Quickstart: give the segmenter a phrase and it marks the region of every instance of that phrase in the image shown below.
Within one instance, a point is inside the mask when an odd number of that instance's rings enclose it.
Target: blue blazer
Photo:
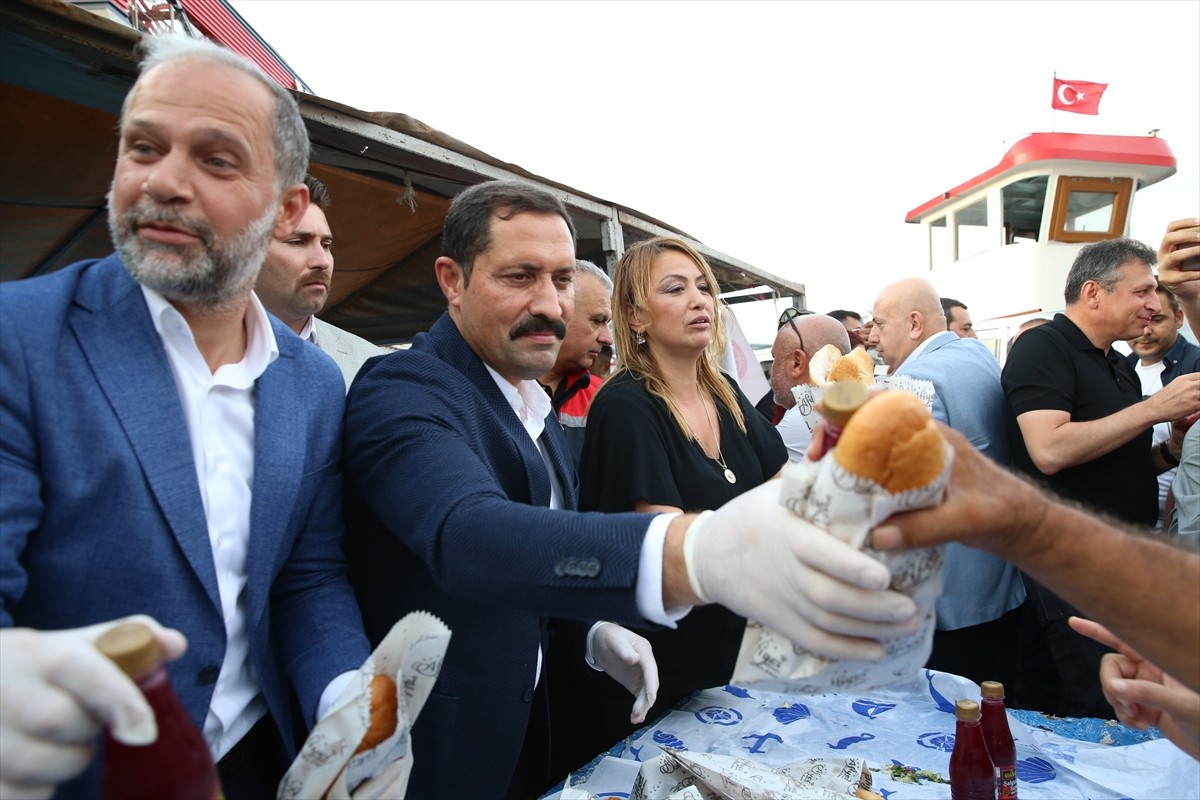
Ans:
[[[478,356],[472,351],[446,313],[424,334],[417,335],[411,349],[367,361],[349,392],[346,417],[347,555],[369,638],[377,642],[404,612],[424,608],[445,620],[453,633],[440,676],[414,730],[414,767],[408,794],[418,798],[503,797],[518,762],[535,698],[538,647],[546,647],[546,616],[647,625],[636,609],[635,588],[640,549],[651,516],[639,514],[606,515],[549,509],[550,489],[545,460]],[[569,510],[576,507],[577,481],[565,435],[551,412],[543,438]]]
[[[961,339],[950,331],[936,335],[916,358],[907,359],[897,370],[897,374],[928,380],[934,384],[936,395],[932,411],[934,418],[963,434],[977,450],[1006,468],[1010,464],[1006,428],[1007,404],[1000,380],[1000,368],[992,352],[977,339]],[[945,548],[944,590],[936,605],[938,630],[954,630],[994,620],[1021,604],[1026,596],[1018,569],[992,554],[951,542]]]
[[[52,630],[86,625],[134,613],[147,613],[188,636],[188,653],[167,668],[183,705],[198,726],[203,726],[225,649],[225,633],[210,542],[187,429],[170,365],[141,291],[115,254],[103,260],[82,262],[44,277],[4,284],[0,291],[0,624]],[[255,384],[254,476],[246,594],[251,657],[267,704],[290,753],[294,753],[291,689],[295,691],[308,726],[313,722],[320,694],[335,675],[360,666],[369,652],[345,569],[342,550],[340,442],[343,383],[334,363],[272,319],[280,354]],[[97,794],[96,769],[66,788],[84,796]]]

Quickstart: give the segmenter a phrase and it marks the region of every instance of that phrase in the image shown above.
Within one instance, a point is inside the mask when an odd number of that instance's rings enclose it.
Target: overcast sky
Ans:
[[[663,220],[730,256],[807,285],[809,307],[824,312],[841,306],[866,311],[883,283],[921,272],[925,262],[920,227],[903,223],[907,211],[997,164],[1007,148],[1027,133],[1045,131],[1141,135],[1156,127],[1178,159],[1178,174],[1135,195],[1132,235],[1156,246],[1168,221],[1200,212],[1200,1],[1180,0],[901,2],[496,2],[233,0],[236,9],[318,95],[362,110],[402,112],[529,171]],[[1097,117],[1050,110],[1054,72],[1061,78],[1109,83]]]

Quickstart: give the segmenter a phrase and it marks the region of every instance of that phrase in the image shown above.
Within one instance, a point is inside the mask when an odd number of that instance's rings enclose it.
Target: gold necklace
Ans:
[[[710,430],[713,436],[713,440],[718,448],[718,453],[715,459],[724,472],[724,476],[730,484],[736,484],[736,476],[734,472],[729,469],[723,458],[718,436],[713,424],[711,416],[708,411],[707,403],[702,403]]]

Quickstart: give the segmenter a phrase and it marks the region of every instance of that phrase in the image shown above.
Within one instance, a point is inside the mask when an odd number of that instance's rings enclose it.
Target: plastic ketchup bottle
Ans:
[[[954,746],[949,763],[951,800],[996,800],[996,779],[993,765],[987,751],[980,720],[980,705],[972,700],[961,699],[956,702],[956,732]]]
[[[1003,800],[1014,800],[1018,797],[1017,786],[1015,745],[1011,733],[1005,709],[1004,700],[1005,693],[1003,684],[993,681],[986,681],[981,684],[982,694],[981,722],[985,743],[995,769],[997,784],[997,797]]]
[[[166,798],[209,800],[222,797],[219,779],[206,741],[181,705],[162,664],[161,648],[153,633],[147,626],[137,623],[127,623],[109,630],[97,640],[96,647],[116,663],[140,688],[155,714],[158,732],[157,741],[145,746],[126,745],[106,734],[102,780],[102,795],[105,800],[162,800]]]

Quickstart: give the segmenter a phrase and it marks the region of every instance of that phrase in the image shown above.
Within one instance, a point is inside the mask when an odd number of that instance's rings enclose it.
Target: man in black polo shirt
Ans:
[[[1139,336],[1161,307],[1151,266],[1157,262],[1156,252],[1139,242],[1118,238],[1083,247],[1070,269],[1065,290],[1066,309],[1049,323],[1027,331],[1014,345],[1001,377],[1009,407],[1009,436],[1013,465],[1062,495],[1137,525],[1152,527],[1157,519],[1157,474],[1176,464],[1180,453],[1151,446],[1151,425],[1182,418],[1200,408],[1200,375],[1182,376],[1148,399],[1142,400],[1140,382],[1122,355],[1111,348],[1113,342]],[[1069,629],[1065,620],[1075,610],[1025,576],[1037,627],[1047,642],[1052,663],[1043,663],[1048,677],[1025,685],[1030,703],[1043,710],[1063,715],[1112,717],[1112,711],[1102,696],[1098,680],[1099,659],[1106,650]],[[1033,679],[1037,666],[1023,663],[1024,674]]]

